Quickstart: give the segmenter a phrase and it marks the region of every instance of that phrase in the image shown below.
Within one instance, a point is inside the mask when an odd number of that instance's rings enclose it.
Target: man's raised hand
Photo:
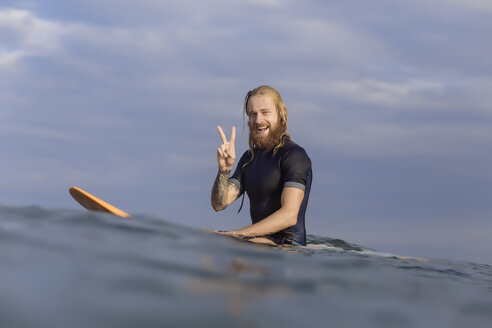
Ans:
[[[221,127],[217,125],[217,129],[222,140],[222,143],[217,150],[217,157],[219,169],[221,171],[227,171],[225,170],[231,171],[233,167],[236,158],[235,151],[235,141],[236,131],[234,126],[232,127],[230,140],[228,141]]]

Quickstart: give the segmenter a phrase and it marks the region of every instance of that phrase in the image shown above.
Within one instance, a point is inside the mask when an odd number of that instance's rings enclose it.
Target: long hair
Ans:
[[[275,156],[278,150],[285,145],[286,140],[290,139],[290,135],[287,131],[287,121],[288,115],[286,106],[279,92],[275,88],[266,85],[262,85],[248,92],[245,97],[243,112],[243,127],[244,125],[245,115],[248,116],[247,110],[248,102],[251,97],[260,95],[262,96],[267,95],[271,97],[275,105],[277,111],[278,117],[278,123],[280,128],[284,131],[282,134],[278,143],[273,150],[273,156]],[[243,165],[242,169],[243,168],[254,160],[254,151],[256,147],[253,142],[249,139],[249,152],[251,157],[249,161]]]

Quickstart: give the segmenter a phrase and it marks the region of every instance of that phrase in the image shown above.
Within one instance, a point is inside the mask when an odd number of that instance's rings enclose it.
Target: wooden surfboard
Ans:
[[[110,213],[122,217],[130,217],[131,215],[115,207],[108,203],[107,203],[91,194],[77,187],[74,186],[69,189],[69,192],[74,199],[81,205],[85,208],[91,211],[96,211]]]

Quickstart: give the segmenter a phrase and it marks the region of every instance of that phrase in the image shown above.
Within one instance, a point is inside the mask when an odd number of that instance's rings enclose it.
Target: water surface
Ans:
[[[490,327],[492,320],[492,269],[489,265],[448,260],[399,258],[391,254],[378,252],[350,242],[309,235],[307,247],[273,247],[256,245],[172,224],[161,218],[139,215],[127,219],[86,211],[0,206],[0,327],[170,327],[174,326],[227,327],[319,326],[346,327]]]

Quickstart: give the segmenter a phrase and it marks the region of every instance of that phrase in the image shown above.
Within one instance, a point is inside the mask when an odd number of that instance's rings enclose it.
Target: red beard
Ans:
[[[249,139],[250,143],[252,142],[255,147],[259,149],[266,150],[270,150],[274,148],[280,143],[281,138],[285,131],[285,127],[281,126],[280,124],[276,124],[276,127],[272,129],[271,125],[268,135],[264,136],[259,135],[256,130],[258,126],[255,124],[251,125],[248,121],[248,125],[250,130],[249,135]]]

